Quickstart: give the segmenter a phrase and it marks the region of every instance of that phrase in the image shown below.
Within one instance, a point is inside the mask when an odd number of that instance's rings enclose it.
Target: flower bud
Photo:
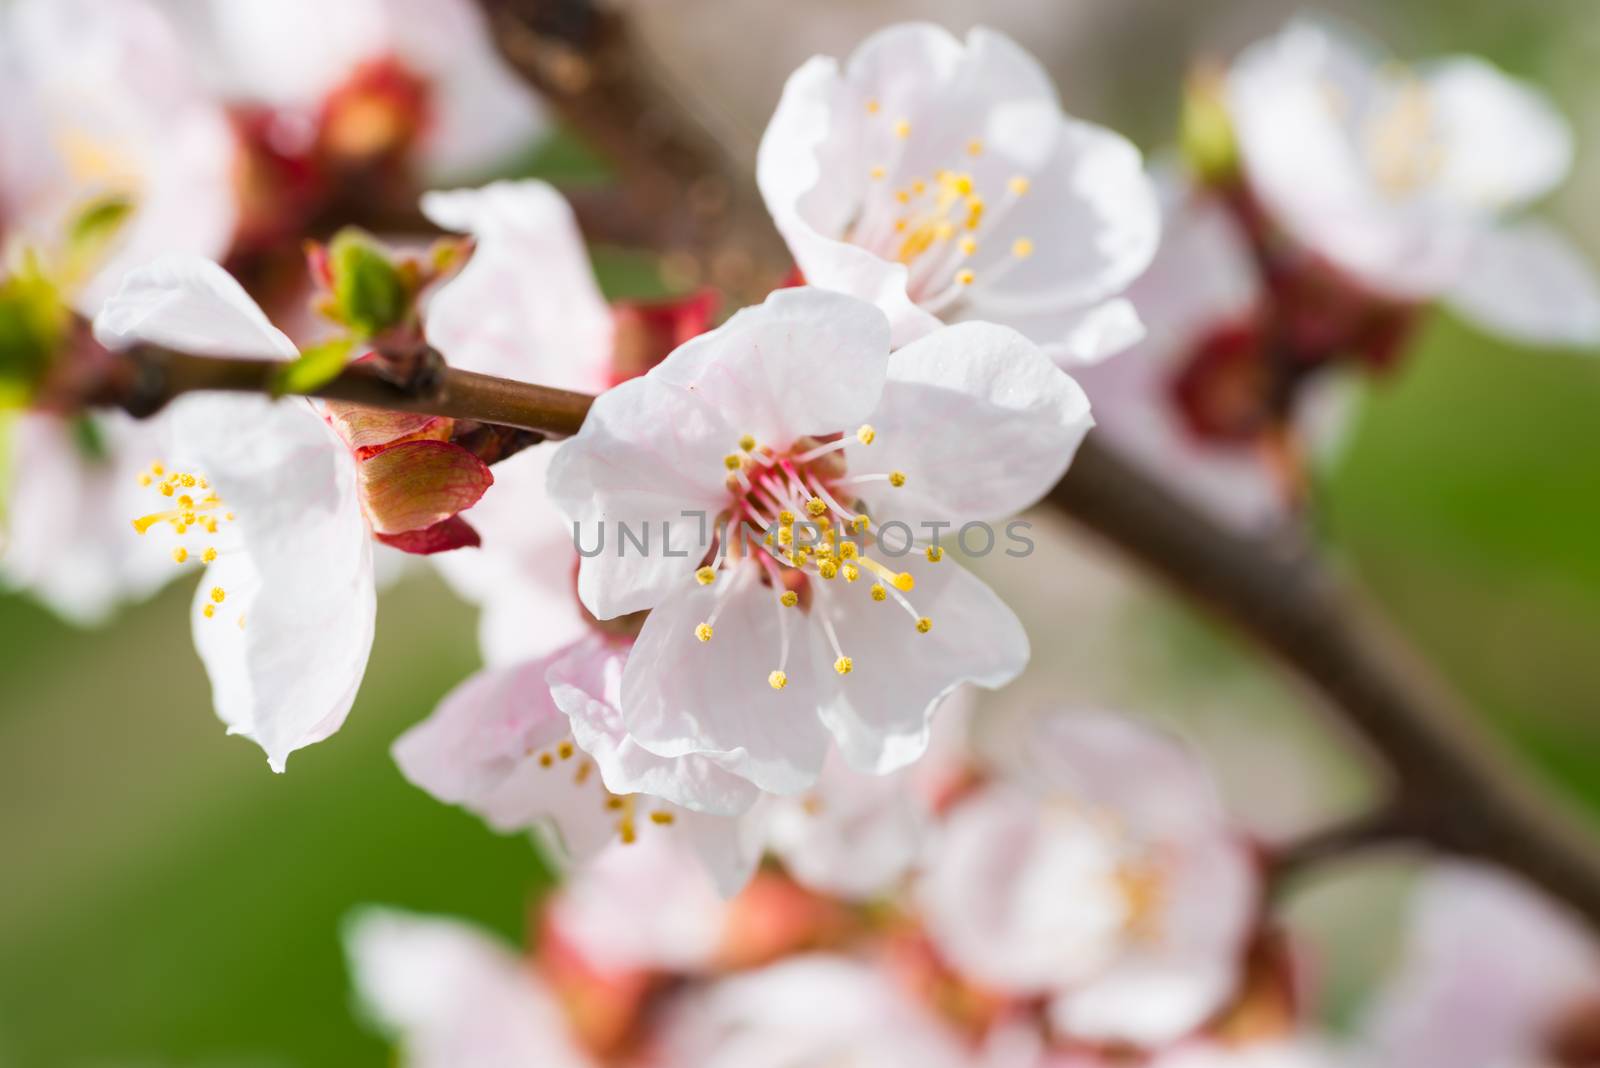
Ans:
[[[373,336],[400,324],[410,311],[411,291],[400,268],[372,238],[358,230],[346,229],[336,235],[328,248],[328,267],[332,284],[332,312],[343,322],[365,336]]]

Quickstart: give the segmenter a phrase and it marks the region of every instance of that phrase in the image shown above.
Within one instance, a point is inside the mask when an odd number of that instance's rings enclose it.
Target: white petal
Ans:
[[[95,321],[96,338],[113,350],[145,342],[190,353],[247,358],[293,358],[299,353],[291,340],[269,322],[265,314],[232,276],[214,262],[197,257],[175,256],[163,258],[127,275],[116,295],[107,302]]]
[[[195,641],[212,681],[218,714],[231,728],[262,745],[274,770],[281,771],[290,752],[331,735],[343,722],[363,676],[373,636],[375,597],[371,541],[357,495],[354,458],[304,400],[199,395],[180,399],[171,409],[174,469],[189,469],[207,477],[227,508],[237,515],[238,549],[224,549],[212,576],[203,582],[197,598],[216,585],[227,597],[207,619],[195,607]],[[241,583],[237,595],[224,580]]]
[[[344,941],[356,990],[365,1012],[376,1025],[400,1041],[406,1068],[517,1068],[534,1064],[555,1068],[582,1068],[589,1060],[575,1048],[558,1002],[511,950],[467,924],[370,907],[358,911],[345,922]]]
[[[1500,211],[1522,206],[1550,192],[1566,178],[1573,158],[1572,134],[1565,119],[1542,91],[1510,77],[1480,58],[1461,56],[1428,65],[1423,71],[1435,124],[1445,148],[1437,184],[1465,206],[1487,211]]]
[[[1138,344],[1145,336],[1146,330],[1133,302],[1125,299],[1114,299],[1088,308],[1066,312],[1046,312],[1027,316],[1013,315],[1009,317],[1011,325],[1030,337],[1058,339],[1040,345],[1041,350],[1058,365],[1073,369],[1101,362]]]
[[[702,587],[687,579],[682,588],[649,614],[629,659],[622,680],[622,720],[637,743],[665,757],[701,753],[766,791],[793,794],[814,784],[825,756],[825,735],[817,717],[818,698],[800,612],[779,607],[771,591],[751,579],[723,597],[711,641],[698,642],[695,630],[718,607],[717,587]],[[784,612],[792,643],[785,689],[773,690],[767,675],[780,666],[780,612]],[[717,585],[738,579],[725,572]]]
[[[686,342],[648,376],[689,391],[720,413],[724,421],[776,448],[785,448],[797,438],[854,429],[874,410],[889,360],[889,332],[882,314],[864,301],[809,286],[775,290],[761,305],[740,310],[720,328]]]
[[[819,623],[810,631],[816,673],[825,680],[821,716],[848,764],[866,773],[883,774],[912,763],[926,752],[932,718],[941,700],[964,681],[993,689],[1012,681],[1028,663],[1030,645],[1020,622],[997,594],[950,557],[935,565],[917,554],[916,558],[885,558],[886,565],[914,575],[916,587],[906,596],[917,612],[933,621],[928,633],[919,632],[914,621],[895,601],[873,602],[866,592],[866,579],[850,585],[837,578],[816,592],[812,615],[828,614],[844,654],[853,659],[852,672],[840,677],[831,670],[835,656]]]
[[[759,796],[756,788],[703,755],[663,758],[640,747],[628,734],[619,710],[623,671],[630,647],[595,635],[577,644],[552,663],[546,675],[554,702],[569,718],[573,735],[579,746],[595,760],[607,788],[619,795],[642,793],[713,814],[732,816],[746,812]]]
[[[1063,474],[1092,423],[1088,400],[1079,387],[1024,337],[1011,329],[983,323],[969,323],[947,328],[894,353],[881,406],[871,417],[877,434],[874,444],[849,448],[850,470],[863,472],[902,471],[908,478],[901,488],[871,482],[863,487],[872,519],[897,518],[913,523],[919,537],[927,537],[919,525],[925,521],[993,520],[1016,514],[1039,500]]]
[[[1531,219],[1485,232],[1477,242],[1449,299],[1457,310],[1483,328],[1514,341],[1543,345],[1594,347],[1600,344],[1600,286],[1592,265],[1568,239],[1547,225]]]
[[[596,618],[605,619],[652,607],[688,578],[709,550],[712,524],[728,499],[722,457],[736,448],[739,434],[695,392],[662,382],[652,373],[614,387],[596,399],[578,435],[563,445],[550,465],[547,484],[549,496],[571,521],[570,532],[584,557],[579,566],[578,593],[583,604]]]
[[[1110,967],[1056,998],[1049,1007],[1052,1026],[1063,1035],[1092,1042],[1127,1043],[1148,1048],[1170,1044],[1198,1030],[1235,994],[1241,975],[1246,942],[1258,908],[1257,879],[1252,860],[1243,844],[1221,834],[1178,842],[1163,870],[1162,902],[1147,940],[1136,939]],[[1123,765],[1130,779],[1140,774]]]
[[[608,385],[612,339],[612,317],[596,282],[570,206],[549,184],[531,180],[495,183],[481,189],[428,193],[422,199],[423,214],[442,227],[475,236],[478,244],[468,264],[431,299],[425,313],[428,337],[453,367],[561,388],[594,392]]]
[[[496,831],[537,830],[551,838],[568,860],[586,861],[614,839],[615,814],[607,808],[607,795],[597,775],[580,770],[588,758],[581,751],[561,759],[557,746],[569,736],[569,723],[552,698],[544,675],[564,650],[514,667],[481,671],[448,694],[431,716],[397,739],[392,754],[407,779],[443,802],[457,804],[480,816]]]

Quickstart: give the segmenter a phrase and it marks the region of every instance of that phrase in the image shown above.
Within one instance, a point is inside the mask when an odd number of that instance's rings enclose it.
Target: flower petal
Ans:
[[[1514,341],[1542,345],[1600,347],[1600,287],[1593,266],[1568,239],[1544,223],[1530,219],[1485,232],[1479,239],[1449,297],[1454,308],[1481,327]]]
[[[718,583],[738,582],[742,584],[719,597],[718,587],[702,587],[688,581],[648,616],[622,677],[622,719],[632,737],[642,746],[664,757],[706,753],[723,767],[771,793],[795,793],[814,784],[826,754],[825,735],[816,715],[818,701],[799,613],[778,607],[772,592],[751,578],[726,573]],[[791,630],[791,654],[787,663],[788,685],[775,691],[767,677],[780,664],[780,611],[792,614],[783,621]],[[713,638],[707,642],[698,642],[695,628],[719,610]]]
[[[429,340],[454,367],[567,389],[596,392],[609,384],[612,337],[612,318],[596,282],[570,206],[552,187],[540,181],[497,182],[480,189],[427,193],[422,200],[423,213],[442,228],[473,234],[478,244],[466,266],[431,299],[424,315]]]
[[[887,564],[913,574],[916,586],[907,596],[917,612],[933,622],[926,634],[895,603],[871,601],[861,583],[846,585],[838,578],[817,591],[811,613],[826,616],[834,627],[843,653],[853,659],[852,671],[841,677],[832,670],[835,656],[819,623],[810,630],[815,673],[825,680],[820,714],[848,765],[872,775],[891,772],[920,758],[927,748],[932,718],[941,700],[963,681],[993,689],[1005,685],[1021,673],[1029,658],[1029,641],[1014,613],[987,585],[949,558],[938,564],[889,558]]]
[[[95,321],[95,335],[103,345],[116,350],[143,342],[198,354],[252,358],[293,358],[299,355],[294,343],[275,327],[232,275],[212,261],[192,256],[167,256],[129,273],[115,296],[108,300]]]
[[[1570,127],[1552,101],[1535,87],[1515,79],[1478,57],[1458,56],[1427,65],[1422,72],[1443,154],[1437,184],[1464,206],[1492,212],[1511,210],[1537,200],[1560,184],[1570,171],[1574,152]]]
[[[1065,471],[1092,422],[1087,398],[1079,387],[1020,333],[991,324],[969,323],[947,328],[894,353],[880,409],[871,416],[877,435],[873,444],[849,447],[849,469],[867,472],[898,470],[908,476],[902,488],[872,482],[863,489],[874,521],[894,517],[911,522],[989,520],[1013,515],[1038,501]]]
[[[357,466],[364,507],[375,532],[381,535],[398,534],[425,529],[473,506],[495,481],[489,467],[465,448],[444,441],[414,440],[385,448]]]
[[[695,754],[665,759],[642,748],[628,735],[619,710],[623,672],[630,648],[596,635],[580,642],[552,664],[546,676],[555,704],[568,716],[575,741],[595,760],[607,789],[617,794],[645,793],[682,806],[719,815],[737,815],[751,808],[760,792],[747,781],[723,769],[710,757]]]

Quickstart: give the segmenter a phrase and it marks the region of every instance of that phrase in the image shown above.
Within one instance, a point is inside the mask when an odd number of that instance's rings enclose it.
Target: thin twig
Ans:
[[[1275,888],[1285,887],[1301,874],[1326,862],[1371,849],[1414,840],[1404,812],[1396,805],[1385,804],[1333,823],[1270,851],[1269,858],[1270,881]]]

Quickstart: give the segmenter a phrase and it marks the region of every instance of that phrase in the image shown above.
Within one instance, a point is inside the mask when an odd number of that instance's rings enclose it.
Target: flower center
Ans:
[[[985,154],[982,140],[969,140],[959,158],[929,174],[902,174],[906,148],[913,135],[912,123],[902,117],[891,124],[893,160],[869,168],[870,187],[858,216],[846,232],[846,240],[909,267],[908,294],[919,304],[935,314],[954,304],[976,284],[992,284],[1034,253],[1034,242],[1026,237],[1015,237],[1003,255],[990,254],[987,247],[998,223],[1029,190],[1029,178],[1018,174],[1005,179],[1003,190],[979,188],[984,179],[967,168]],[[876,100],[867,104],[870,121],[888,122]]]
[[[717,587],[716,607],[707,619],[696,626],[695,637],[704,644],[714,639],[715,624],[728,595],[754,580],[770,589],[778,614],[780,647],[777,666],[768,673],[768,683],[775,692],[788,686],[787,666],[791,648],[789,610],[798,609],[820,624],[834,652],[833,670],[842,677],[853,672],[856,660],[843,649],[828,613],[815,604],[816,585],[839,582],[849,586],[868,576],[866,599],[871,602],[895,601],[908,613],[918,633],[929,633],[933,620],[919,613],[906,596],[916,585],[910,573],[899,572],[867,554],[878,544],[854,490],[860,485],[884,481],[896,489],[905,485],[908,476],[897,470],[850,475],[843,450],[851,444],[870,445],[877,436],[872,426],[863,425],[852,435],[827,440],[805,437],[780,451],[745,434],[724,461],[730,505],[719,518],[715,544],[707,562],[695,572],[700,585]],[[930,563],[942,560],[942,549],[930,545],[925,554]]]
[[[615,814],[614,830],[622,844],[631,845],[637,841],[641,818],[658,826],[670,826],[676,821],[672,811],[662,808],[642,812],[638,794],[618,795],[610,793],[603,785],[599,785],[601,803],[608,814]],[[540,767],[548,771],[567,766],[575,757],[579,758],[573,771],[573,784],[581,789],[591,781],[599,782],[594,763],[580,752],[570,738],[565,738],[550,748],[540,751],[529,751],[528,756],[536,758]]]
[[[206,478],[194,472],[170,471],[162,462],[156,462],[138,475],[138,483],[163,497],[165,507],[132,520],[133,529],[143,537],[154,527],[167,526],[178,540],[171,552],[172,559],[180,566],[194,560],[207,564],[215,562],[221,553],[218,544],[223,534],[222,524],[234,522],[235,516],[225,506]],[[213,586],[201,611],[205,619],[213,618],[226,599],[226,590],[220,586]],[[242,614],[237,621],[242,628],[245,619]]]
[[[1413,75],[1403,72],[1397,75],[1387,103],[1365,122],[1362,129],[1363,147],[1367,163],[1378,185],[1389,195],[1399,197],[1414,193],[1437,178],[1444,161],[1444,144],[1435,126],[1435,106],[1427,87]]]

